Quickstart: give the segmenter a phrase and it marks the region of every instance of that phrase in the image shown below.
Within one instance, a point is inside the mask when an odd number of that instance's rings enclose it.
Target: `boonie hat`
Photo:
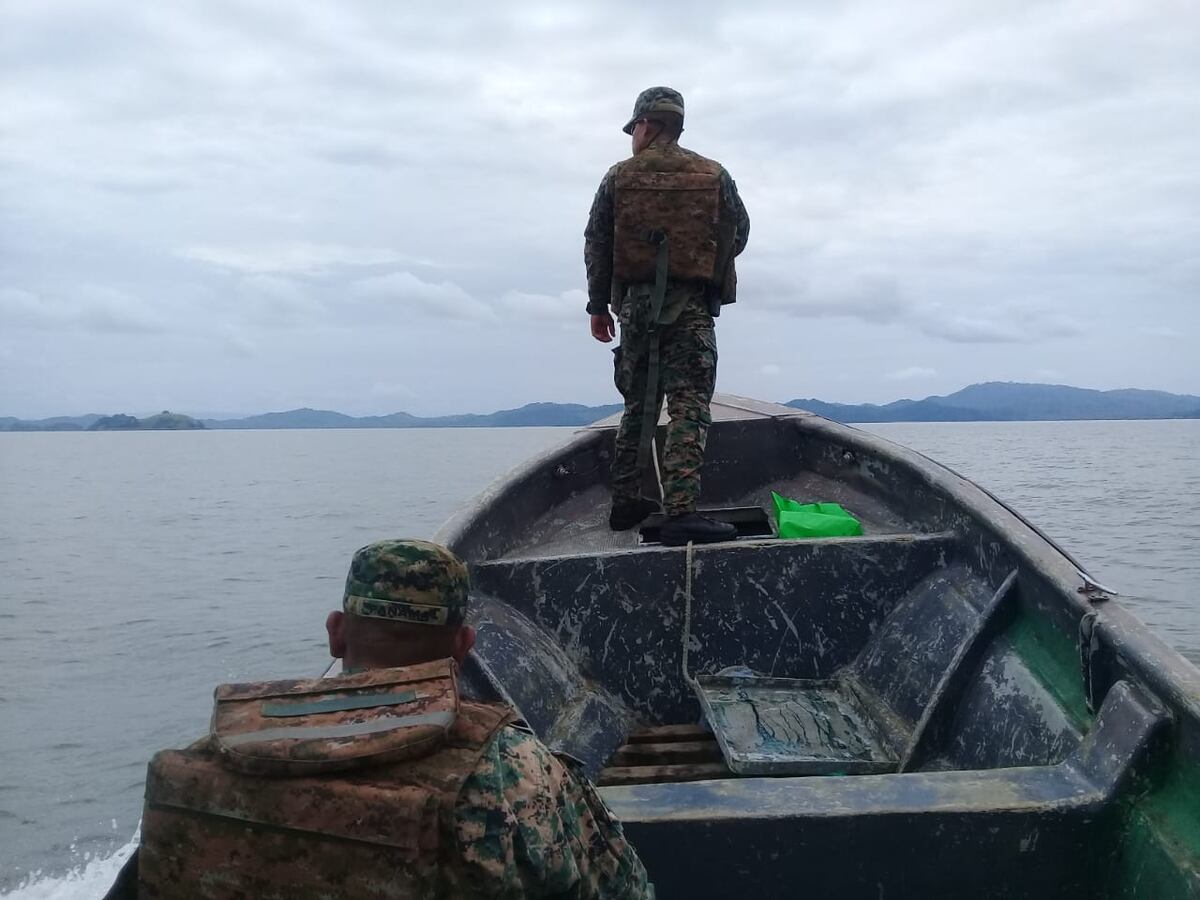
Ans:
[[[354,552],[346,583],[343,604],[344,612],[359,616],[413,624],[438,625],[462,625],[465,619],[469,590],[469,576],[466,564],[446,548],[428,541],[404,539],[375,542]]]

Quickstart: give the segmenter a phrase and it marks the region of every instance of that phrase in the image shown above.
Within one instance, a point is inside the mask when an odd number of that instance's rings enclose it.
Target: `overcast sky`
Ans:
[[[950,392],[976,380],[1012,380],[1200,392],[1200,9],[1195,2],[1016,2],[627,4],[234,2],[101,3],[9,0],[0,16],[0,414],[33,417],[91,412],[247,413],[310,406],[358,414],[484,412],[537,400],[614,403],[609,350],[588,336],[581,237],[593,192],[607,167],[630,152],[622,127],[641,88],[668,83],[686,96],[685,144],[726,164],[752,216],[750,244],[739,261],[740,299],[719,318],[719,389],[773,400],[809,397],[864,403]]]

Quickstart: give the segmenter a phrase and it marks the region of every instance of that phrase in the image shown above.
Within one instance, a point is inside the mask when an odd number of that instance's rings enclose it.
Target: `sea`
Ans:
[[[357,547],[382,537],[429,537],[457,507],[527,456],[570,437],[570,428],[40,433],[0,433],[0,898],[89,898],[101,896],[136,843],[146,762],[153,750],[185,743],[205,732],[213,687],[221,682],[318,674],[328,660],[323,621],[339,603],[348,558]],[[1125,595],[1123,602],[1186,657],[1200,665],[1200,420],[1167,421],[889,424],[859,426],[922,452],[989,488],[1072,552],[1094,578]]]

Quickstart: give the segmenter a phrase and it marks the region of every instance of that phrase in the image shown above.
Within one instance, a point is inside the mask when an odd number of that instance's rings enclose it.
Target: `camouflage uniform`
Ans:
[[[664,513],[671,517],[694,512],[699,498],[701,470],[715,382],[717,355],[714,321],[707,302],[707,285],[669,280],[659,329],[660,371],[654,421],[666,395],[669,421],[662,459]],[[642,476],[636,467],[645,409],[649,353],[650,307],[654,283],[623,284],[614,279],[614,239],[616,179],[625,161],[612,167],[603,179],[593,201],[585,234],[584,252],[588,287],[588,313],[603,314],[611,302],[620,320],[620,346],[615,352],[615,382],[626,404],[617,435],[612,470],[613,506],[638,502]],[[735,225],[731,259],[743,250],[748,239],[749,219],[732,177],[720,167],[720,218]],[[670,88],[651,88],[638,97],[628,133],[642,110],[682,108],[682,98]],[[704,159],[677,144],[656,142],[651,145],[666,154]]]
[[[654,896],[645,869],[590,782],[549,751],[535,736],[512,725],[502,729],[464,787],[455,810],[456,834],[461,864],[449,869],[453,874],[448,895],[456,897],[551,898],[649,898]]]
[[[458,858],[446,865],[448,896],[468,898],[653,898],[653,891],[642,863],[588,780],[550,752],[535,735],[520,725],[502,727],[461,789],[454,811],[454,835],[444,845],[458,847]],[[425,541],[381,541],[358,550],[353,558],[345,589],[345,611],[395,621],[458,625],[464,622],[469,592],[469,577],[466,565],[447,549]]]
[[[209,739],[184,751],[163,751],[150,763],[139,861],[140,896],[155,898],[316,897],[591,898],[654,898],[654,892],[641,861],[587,779],[545,747],[505,706],[459,699],[451,677],[449,695],[459,711],[439,748],[410,759],[336,772],[262,777],[223,765]],[[425,541],[385,541],[358,550],[351,564],[342,605],[348,615],[412,624],[459,626],[465,621],[469,592],[468,567],[447,549]],[[274,682],[230,687],[277,697],[288,685],[312,692],[305,682]],[[377,673],[403,672],[417,678],[421,668],[455,670],[449,660],[432,661]],[[359,721],[353,708],[341,722]]]

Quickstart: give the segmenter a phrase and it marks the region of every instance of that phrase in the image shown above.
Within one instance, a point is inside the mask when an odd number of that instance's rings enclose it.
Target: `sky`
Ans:
[[[307,406],[359,414],[487,412],[535,401],[616,403],[609,348],[589,337],[582,249],[587,210],[605,169],[631,152],[622,126],[640,89],[666,83],[686,97],[685,146],[721,161],[735,178],[752,220],[749,245],[739,261],[739,300],[719,317],[718,390],[771,400],[877,402],[951,392],[975,381],[1002,380],[1200,392],[1200,8],[1193,1],[1079,2],[602,3],[226,2],[102,3],[25,0],[0,6],[0,417],[169,410],[227,416]]]

